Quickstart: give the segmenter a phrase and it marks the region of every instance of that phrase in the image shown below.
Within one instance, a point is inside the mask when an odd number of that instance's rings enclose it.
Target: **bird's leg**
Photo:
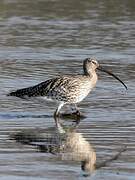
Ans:
[[[62,102],[61,102],[56,110],[54,114],[54,117],[59,117],[60,113],[60,109],[63,107],[64,103]]]
[[[71,113],[76,115],[79,116],[80,116],[80,112],[76,104],[74,104],[74,106],[75,112]]]
[[[59,134],[65,134],[66,133],[62,125],[59,121],[59,117],[54,117],[56,126],[57,131],[58,129]]]

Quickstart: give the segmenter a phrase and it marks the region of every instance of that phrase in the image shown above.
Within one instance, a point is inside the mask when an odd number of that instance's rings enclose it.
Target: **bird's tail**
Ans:
[[[26,88],[15,90],[17,91],[13,91],[8,94],[8,96],[14,96],[22,98],[32,97],[39,96],[46,96],[48,91],[49,91],[48,86],[50,87],[52,82],[53,85],[53,81],[55,81],[55,79],[52,81],[53,80],[48,80],[39,84],[37,84],[37,85]]]
[[[15,91],[13,91],[6,95],[9,96],[14,96],[22,98],[29,97],[35,96],[34,95],[34,88],[33,87],[29,87],[27,88],[19,89]]]
[[[32,86],[27,88],[19,89],[15,91],[9,93],[8,96],[14,96],[22,98],[32,97],[39,96],[47,96],[50,89],[51,88],[52,88],[57,79],[57,78],[53,79],[52,79],[42,82],[41,83],[34,86]]]

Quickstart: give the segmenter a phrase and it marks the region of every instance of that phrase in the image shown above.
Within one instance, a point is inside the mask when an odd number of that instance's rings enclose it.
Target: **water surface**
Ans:
[[[90,0],[82,1],[71,0],[67,1],[57,0],[52,1],[42,0],[31,1],[31,0],[4,0],[0,2],[0,128],[0,176],[1,180],[14,179],[21,180],[28,179],[83,179],[80,163],[72,161],[66,162],[61,160],[50,154],[37,152],[37,149],[30,146],[19,144],[14,141],[9,139],[10,134],[26,129],[34,129],[36,130],[41,129],[44,131],[49,128],[56,127],[52,115],[57,105],[51,102],[24,100],[13,97],[7,97],[6,94],[12,90],[25,87],[30,86],[60,74],[76,74],[82,72],[82,61],[87,57],[96,57],[100,63],[107,68],[110,69],[124,81],[128,87],[128,92],[117,81],[103,73],[99,73],[99,80],[97,86],[93,91],[83,102],[79,104],[79,109],[87,116],[79,123],[78,130],[95,149],[97,154],[97,161],[99,162],[110,157],[118,151],[123,145],[127,145],[127,149],[117,160],[110,163],[105,167],[98,170],[91,176],[91,179],[126,179],[133,180],[135,175],[135,137],[134,133],[135,129],[135,98],[134,94],[135,84],[135,54],[134,50],[135,46],[134,32],[135,26],[135,3],[133,0],[125,1],[120,0],[116,1],[94,1]]]

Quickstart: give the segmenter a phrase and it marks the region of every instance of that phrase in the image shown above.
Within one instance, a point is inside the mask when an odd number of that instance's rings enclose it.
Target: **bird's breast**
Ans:
[[[83,100],[90,92],[95,86],[97,81],[97,75],[96,74],[92,76],[93,77],[89,79],[88,77],[84,82],[83,80],[81,84],[80,82],[80,85],[77,98],[77,102],[79,102]]]

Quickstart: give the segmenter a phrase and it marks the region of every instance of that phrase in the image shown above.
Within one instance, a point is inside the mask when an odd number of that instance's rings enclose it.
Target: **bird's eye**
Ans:
[[[94,61],[91,62],[95,65],[98,64]]]

